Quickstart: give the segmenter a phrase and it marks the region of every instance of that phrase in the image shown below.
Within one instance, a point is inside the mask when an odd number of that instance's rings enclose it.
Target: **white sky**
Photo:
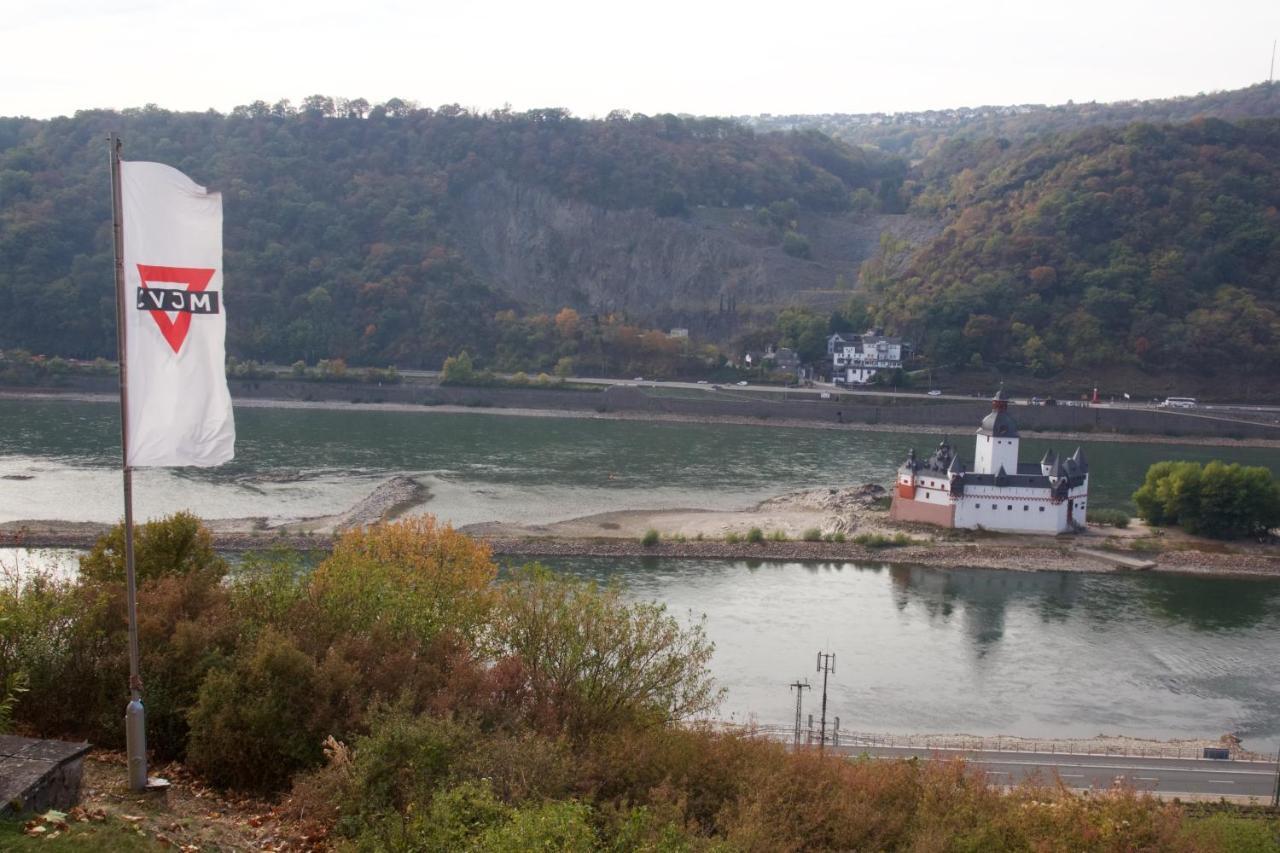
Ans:
[[[976,105],[1154,98],[1240,87],[1267,79],[1273,39],[1280,34],[1280,3],[1276,0],[1056,0],[869,2],[662,0],[625,4],[579,0],[528,2],[334,0],[0,0],[0,115],[65,116],[79,109],[157,104],[168,109],[228,111],[237,104],[323,94],[380,101],[397,96],[431,107],[450,102],[473,108],[563,106],[582,116],[603,115],[612,109],[710,114],[901,111]]]

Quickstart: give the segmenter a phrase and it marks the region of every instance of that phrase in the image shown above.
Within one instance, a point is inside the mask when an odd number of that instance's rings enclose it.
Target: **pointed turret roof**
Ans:
[[[1056,454],[1051,447],[1045,454],[1041,461],[1041,466],[1052,466],[1057,457]]]
[[[1088,464],[1084,454],[1082,448],[1078,446],[1070,459],[1075,463],[1075,467],[1082,473],[1086,473],[1088,470]]]

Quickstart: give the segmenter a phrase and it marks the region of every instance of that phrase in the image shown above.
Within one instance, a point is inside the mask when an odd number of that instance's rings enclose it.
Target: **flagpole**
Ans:
[[[121,172],[121,140],[114,131],[109,136],[113,213],[114,261],[121,424],[122,467],[124,507],[125,566],[130,670],[129,681],[130,701],[127,706],[125,720],[129,786],[134,791],[145,790],[148,782],[145,734],[145,714],[142,701],[137,623],[132,500],[132,473],[128,457],[128,390],[126,314],[127,296],[125,290]]]

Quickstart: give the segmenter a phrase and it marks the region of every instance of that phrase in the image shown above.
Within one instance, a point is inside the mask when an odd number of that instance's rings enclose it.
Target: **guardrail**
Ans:
[[[1199,759],[1204,757],[1204,748],[1228,748],[1231,760],[1276,763],[1277,754],[1248,751],[1237,746],[1204,741],[1192,743],[1151,743],[1096,739],[1041,739],[1010,736],[944,735],[904,735],[858,732],[827,728],[826,743],[834,748],[854,750],[860,747],[877,747],[984,752],[1031,752],[1055,754],[1130,757]],[[796,739],[794,726],[776,725],[744,726],[725,724],[723,728],[755,736],[792,743]],[[802,728],[800,732],[801,744],[817,745],[820,739],[818,729]]]

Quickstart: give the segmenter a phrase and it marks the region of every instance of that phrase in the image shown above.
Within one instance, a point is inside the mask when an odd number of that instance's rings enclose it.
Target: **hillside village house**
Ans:
[[[833,334],[828,339],[828,353],[832,360],[832,380],[835,385],[858,385],[868,383],[881,370],[901,368],[905,351],[910,347],[900,339],[885,337],[869,332],[863,335]]]
[[[1024,533],[1057,534],[1085,527],[1089,469],[1083,451],[1078,447],[1070,458],[1062,459],[1050,449],[1039,463],[1019,463],[1019,436],[1015,422],[1009,414],[1007,398],[1002,388],[992,400],[992,410],[977,429],[974,463],[970,468],[955,454],[945,438],[930,457],[921,459],[910,449],[907,460],[899,467],[890,513],[895,520],[923,522],[949,527]]]

